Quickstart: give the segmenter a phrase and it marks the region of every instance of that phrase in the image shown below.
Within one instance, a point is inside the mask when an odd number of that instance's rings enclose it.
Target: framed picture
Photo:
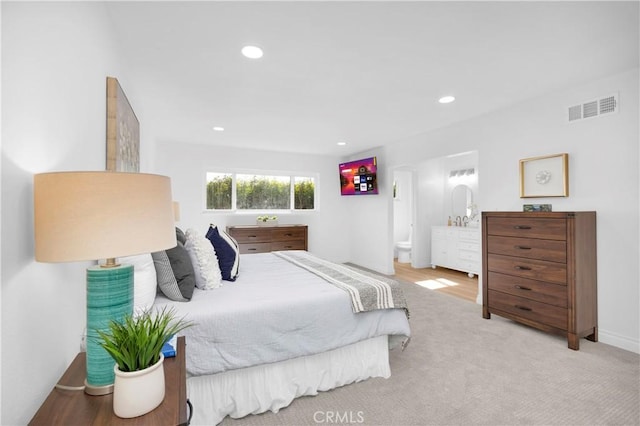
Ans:
[[[107,77],[107,143],[106,170],[110,171],[131,172],[139,172],[139,122],[120,85],[117,79],[112,77]]]
[[[569,195],[568,174],[568,153],[530,158],[520,160],[520,198],[551,197],[566,197]]]

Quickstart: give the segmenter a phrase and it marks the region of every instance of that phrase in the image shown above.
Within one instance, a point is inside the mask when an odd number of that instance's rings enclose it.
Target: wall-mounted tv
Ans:
[[[375,156],[369,158],[342,163],[339,166],[341,191],[341,195],[363,195],[378,194],[377,177],[377,160]]]

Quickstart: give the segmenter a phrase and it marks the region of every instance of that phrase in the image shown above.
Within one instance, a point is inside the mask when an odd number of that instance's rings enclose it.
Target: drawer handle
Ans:
[[[531,250],[531,247],[521,246],[516,246],[518,245],[514,246],[515,249],[526,250]]]
[[[514,285],[515,288],[521,290],[530,291],[533,289],[519,285]]]
[[[531,226],[521,225],[516,225],[515,224],[514,229],[531,229]]]
[[[291,233],[285,233],[287,234],[283,234],[288,237],[290,237],[294,235]]]
[[[516,308],[521,310],[528,311],[532,311],[532,309],[531,308],[519,305],[515,305]]]
[[[248,251],[255,251],[258,249],[254,248],[248,248]]]
[[[530,267],[517,265],[516,264],[515,269],[520,270],[529,270],[533,269]]]
[[[289,249],[293,247],[294,246],[288,245],[284,247],[288,249]]]
[[[246,237],[251,238],[257,238],[257,236],[255,235],[249,235]]]

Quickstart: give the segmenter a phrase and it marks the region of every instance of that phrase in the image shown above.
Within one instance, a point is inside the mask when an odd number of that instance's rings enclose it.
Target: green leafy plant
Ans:
[[[99,336],[100,344],[116,362],[120,370],[124,372],[138,371],[150,367],[159,361],[163,345],[175,334],[194,324],[190,320],[186,322],[184,318],[176,319],[174,309],[165,308],[156,312],[147,311],[134,317],[130,314],[126,315],[122,321],[109,321],[109,331],[96,330]]]
[[[263,216],[258,216],[257,219],[259,221],[266,222],[270,220],[274,221],[277,220],[277,216],[270,216],[267,215]]]

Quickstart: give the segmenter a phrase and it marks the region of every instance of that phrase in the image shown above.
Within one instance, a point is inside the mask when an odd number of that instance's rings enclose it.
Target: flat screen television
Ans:
[[[367,195],[378,194],[377,177],[377,157],[371,157],[364,159],[342,163],[339,166],[340,177],[341,195]]]

